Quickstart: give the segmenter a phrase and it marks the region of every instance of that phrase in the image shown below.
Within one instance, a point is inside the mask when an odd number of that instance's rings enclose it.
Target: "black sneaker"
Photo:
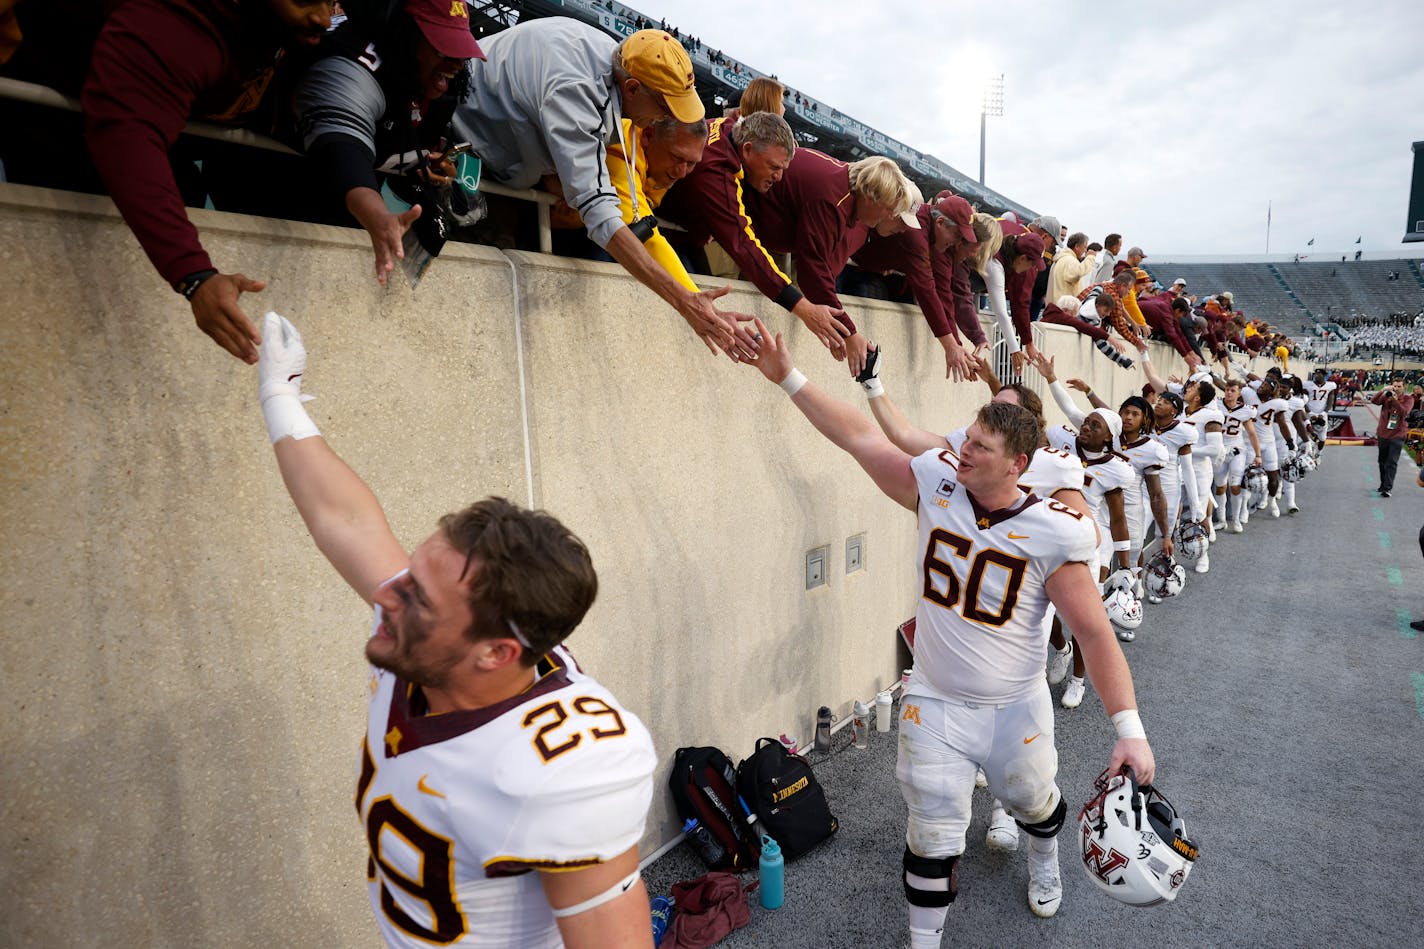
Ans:
[[[1390,491],[1381,489],[1379,492],[1379,497],[1387,498],[1391,496]]]
[[[1412,622],[1409,624],[1411,628],[1417,631],[1424,632],[1424,620],[1421,620]]]

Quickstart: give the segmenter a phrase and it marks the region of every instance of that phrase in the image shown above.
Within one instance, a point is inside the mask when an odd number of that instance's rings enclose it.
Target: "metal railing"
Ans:
[[[183,134],[294,156],[301,154],[281,142],[264,135],[245,129],[228,127],[193,119],[186,124]],[[552,234],[550,220],[550,207],[559,200],[558,196],[543,191],[513,189],[482,179],[478,188],[481,192],[534,203],[538,220],[539,248],[542,253],[552,253]],[[77,112],[81,111],[79,100],[46,86],[0,77],[0,98],[36,105]]]

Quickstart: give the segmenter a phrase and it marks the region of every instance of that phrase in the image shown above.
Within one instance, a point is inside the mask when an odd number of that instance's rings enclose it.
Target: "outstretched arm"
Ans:
[[[761,320],[756,320],[756,331],[762,338],[760,350],[751,361],[766,379],[778,384],[791,395],[793,403],[823,435],[854,458],[888,497],[910,510],[915,510],[918,502],[918,490],[910,465],[910,456],[892,444],[870,420],[849,405],[835,398],[808,380],[793,365],[791,356],[780,334],[773,340]]]
[[[264,317],[263,341],[259,353],[259,397],[280,470],[287,489],[319,549],[354,590],[369,603],[378,586],[407,566],[410,558],[389,527],[382,508],[368,486],[326,443],[302,406],[300,388],[307,355],[300,335],[291,323],[273,312]]]
[[[1049,356],[1041,352],[1036,352],[1029,357],[1029,361],[1048,384],[1054,399],[1072,425],[1080,427],[1086,415],[1075,403],[1072,397],[1062,383],[1059,382],[1054,371],[1055,357]]]
[[[1146,380],[1156,392],[1161,393],[1167,391],[1166,383],[1156,372],[1152,365],[1146,340],[1140,340],[1138,347],[1141,363]]]
[[[913,457],[931,449],[949,447],[945,437],[912,425],[901,410],[885,392],[880,373],[883,358],[878,356],[868,364],[869,377],[861,383],[867,394],[868,403],[874,416],[882,431],[897,448]]]

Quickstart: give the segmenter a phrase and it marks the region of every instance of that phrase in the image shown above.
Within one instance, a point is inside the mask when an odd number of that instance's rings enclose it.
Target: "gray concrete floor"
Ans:
[[[951,908],[943,945],[992,947],[1050,943],[1056,946],[1424,946],[1424,921],[1415,887],[1424,864],[1424,828],[1418,798],[1424,762],[1424,644],[1407,625],[1424,614],[1418,531],[1424,520],[1424,489],[1414,484],[1418,468],[1404,455],[1392,498],[1379,498],[1375,449],[1331,446],[1321,470],[1299,485],[1297,517],[1254,517],[1243,535],[1225,535],[1212,548],[1209,575],[1190,574],[1184,595],[1148,609],[1136,642],[1126,645],[1142,715],[1156,754],[1159,785],[1183,814],[1202,855],[1176,903],[1144,910],[1124,907],[1095,889],[1082,870],[1074,831],[1077,813],[1109,755],[1113,730],[1093,692],[1077,711],[1059,711],[1060,784],[1070,805],[1069,823],[1059,839],[1066,896],[1057,917],[1040,921],[1027,910],[1025,856],[985,849],[988,792],[978,790],[958,900]],[[786,906],[772,913],[753,902],[751,923],[722,942],[728,949],[896,947],[908,938],[900,871],[905,810],[893,777],[894,735],[874,734],[868,750],[850,749],[848,729],[817,769],[842,828],[832,840],[786,868]],[[653,895],[705,871],[686,847],[677,847],[644,874]],[[1369,416],[1357,409],[1356,430],[1373,431]]]

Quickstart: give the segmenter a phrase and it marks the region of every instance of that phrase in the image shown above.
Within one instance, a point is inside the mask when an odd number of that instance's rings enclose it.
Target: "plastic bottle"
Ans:
[[[855,748],[863,749],[868,747],[869,720],[870,711],[867,705],[859,700],[855,700],[853,707],[853,743]]]
[[[672,919],[674,902],[670,896],[658,896],[650,901],[653,942],[655,947],[659,946],[662,939]]]
[[[689,818],[684,825],[683,830],[686,838],[708,866],[715,866],[725,857],[726,851],[707,828],[703,826],[694,818]]]
[[[759,867],[760,890],[760,902],[764,908],[773,910],[782,907],[784,900],[784,861],[778,844],[771,836],[763,835],[761,839],[762,848]]]
[[[901,686],[902,696],[904,689],[909,685],[913,670],[912,668],[905,668],[902,673]]]
[[[829,752],[831,745],[831,735],[832,713],[828,706],[823,706],[818,709],[814,741],[814,750],[822,753]]]
[[[892,725],[892,699],[889,691],[883,691],[877,694],[875,704],[877,730],[883,733],[890,732]]]

